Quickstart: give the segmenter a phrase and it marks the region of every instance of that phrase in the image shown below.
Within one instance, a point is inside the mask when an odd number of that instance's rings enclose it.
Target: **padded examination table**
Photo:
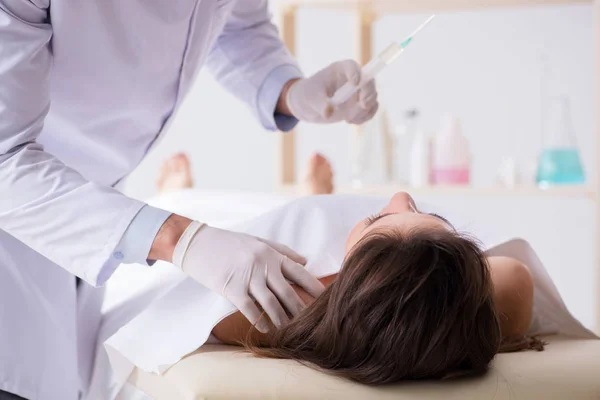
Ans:
[[[499,354],[492,364],[490,372],[483,377],[449,381],[409,382],[394,386],[371,388],[321,373],[287,360],[259,359],[240,351],[240,348],[218,345],[207,345],[182,360],[160,376],[137,370],[130,376],[129,383],[157,400],[226,399],[350,399],[461,399],[600,399],[600,340],[576,340],[554,336],[543,339],[549,343],[543,352],[530,351],[517,353]]]

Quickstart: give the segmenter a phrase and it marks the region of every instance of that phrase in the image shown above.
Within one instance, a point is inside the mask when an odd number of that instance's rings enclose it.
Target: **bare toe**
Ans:
[[[177,153],[173,158],[173,169],[179,173],[187,173],[190,169],[190,163],[188,157],[185,153]]]
[[[333,191],[333,171],[330,162],[322,154],[316,153],[309,159],[305,181],[305,191],[309,194],[331,194]]]
[[[192,177],[189,159],[185,153],[179,153],[172,156],[164,162],[161,168],[157,182],[157,185],[159,192],[189,188],[193,187]]]

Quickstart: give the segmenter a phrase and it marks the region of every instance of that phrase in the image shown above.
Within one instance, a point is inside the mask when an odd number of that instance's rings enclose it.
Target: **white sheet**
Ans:
[[[158,264],[149,271],[147,267],[132,266],[129,270],[122,269],[109,286],[109,300],[103,336],[108,338],[106,347],[113,370],[105,369],[106,354],[98,354],[98,373],[94,380],[95,388],[99,388],[108,382],[112,384],[111,394],[102,397],[114,397],[135,366],[147,371],[161,373],[205,342],[215,324],[236,310],[230,302],[197,284],[172,267],[165,264]],[[253,195],[251,199],[244,195],[235,194],[223,195],[186,191],[157,199],[154,203],[177,212],[221,227],[225,227],[279,241],[304,254],[309,260],[307,267],[315,276],[324,276],[338,272],[344,255],[344,243],[348,233],[357,221],[380,210],[389,198],[370,196],[315,196],[300,199],[282,206],[289,199],[281,196]],[[493,245],[504,242],[488,230],[464,217],[420,204],[420,208],[428,208],[446,216],[460,231],[468,231],[481,239],[490,254],[512,256],[525,262],[533,272],[536,289],[535,294],[534,319],[531,329],[532,334],[559,332],[579,337],[595,337],[571,316],[535,253],[525,241],[517,240],[498,246]],[[115,327],[125,324],[115,335]],[[273,210],[261,215],[267,209]],[[117,291],[111,289],[120,286]]]

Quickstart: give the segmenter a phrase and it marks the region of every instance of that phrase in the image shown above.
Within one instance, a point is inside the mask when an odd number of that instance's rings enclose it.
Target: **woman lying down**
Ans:
[[[301,313],[267,334],[260,334],[239,311],[215,319],[208,342],[245,346],[252,353],[264,357],[297,360],[311,367],[369,385],[386,384],[408,379],[441,378],[483,373],[497,353],[526,350],[542,351],[545,344],[533,335],[558,332],[585,337],[594,337],[570,315],[536,255],[524,241],[518,240],[485,251],[477,239],[460,231],[450,221],[419,204],[407,193],[397,193],[387,200],[375,197],[329,195],[333,191],[331,166],[322,156],[316,155],[310,160],[306,184],[309,195],[235,226],[240,231],[285,243],[308,258],[307,268],[328,288],[318,298],[296,287],[296,293],[307,306]],[[160,186],[164,190],[179,190],[192,186],[187,159],[180,154],[164,165]],[[182,208],[185,197],[194,191],[186,191],[177,203]]]

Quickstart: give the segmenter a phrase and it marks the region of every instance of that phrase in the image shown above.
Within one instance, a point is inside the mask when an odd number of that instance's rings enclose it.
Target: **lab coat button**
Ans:
[[[119,259],[117,260],[122,260],[124,257],[123,253],[119,251],[113,254],[114,258]]]

